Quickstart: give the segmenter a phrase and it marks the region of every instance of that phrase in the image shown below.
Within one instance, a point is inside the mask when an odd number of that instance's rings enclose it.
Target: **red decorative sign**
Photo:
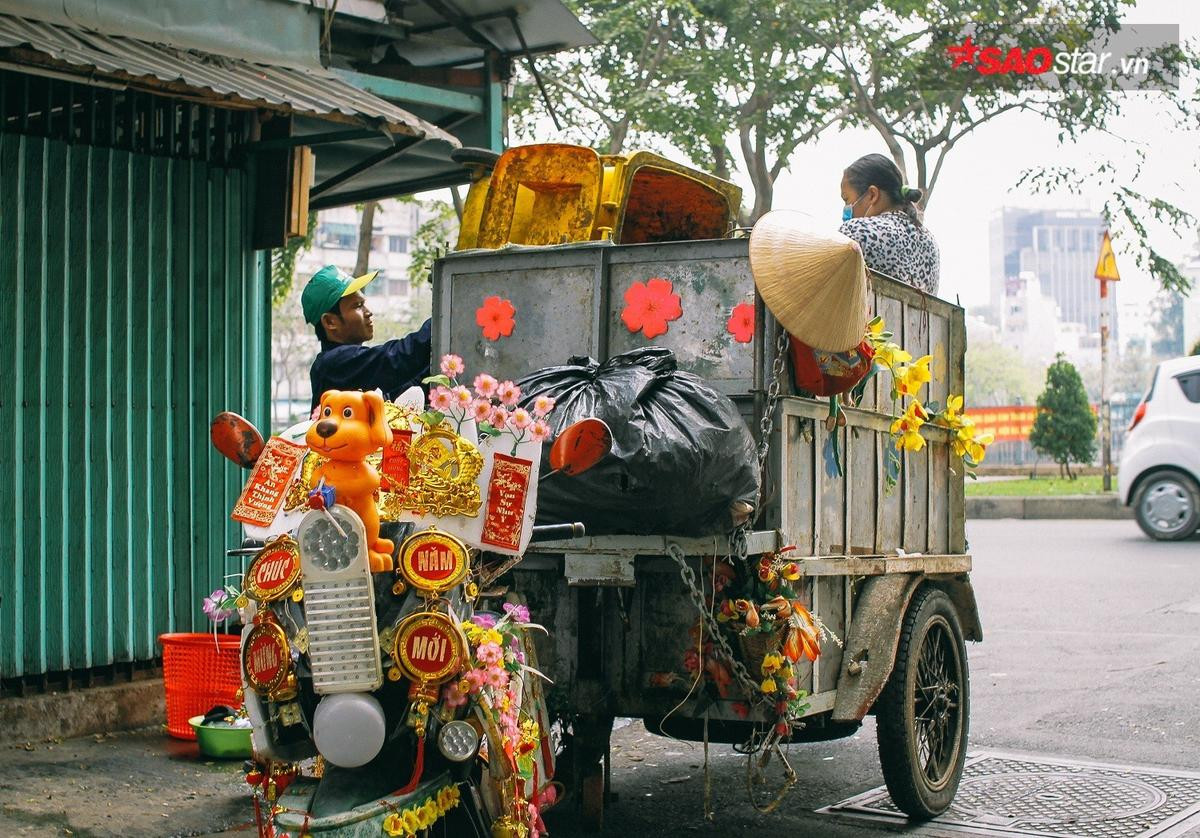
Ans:
[[[532,461],[495,453],[493,471],[488,485],[486,514],[481,539],[482,543],[511,550],[519,550],[525,506],[532,467]]]
[[[467,659],[465,641],[459,628],[451,618],[444,614],[436,612],[420,612],[407,617],[397,629],[392,654],[393,659],[406,676],[415,682],[430,683],[441,683],[457,675],[464,667]]]
[[[275,691],[285,682],[290,666],[291,660],[286,635],[280,627],[273,623],[261,623],[252,629],[243,647],[243,668],[247,683],[260,694],[266,695]]]
[[[679,318],[682,314],[680,295],[673,293],[672,281],[659,277],[649,279],[646,283],[635,282],[625,291],[624,298],[626,304],[620,318],[630,332],[642,332],[645,338],[650,339],[666,333],[668,329],[668,322]]]
[[[460,583],[468,572],[469,557],[467,547],[458,539],[446,533],[431,529],[416,533],[405,540],[401,547],[399,565],[401,573],[411,586],[419,590],[440,594]]]
[[[247,595],[260,602],[270,602],[285,597],[300,577],[301,569],[298,545],[291,537],[285,534],[267,543],[252,562],[245,576],[245,587]]]
[[[394,491],[408,486],[410,475],[409,451],[413,435],[412,431],[391,428],[392,437],[391,442],[383,448],[383,457],[381,465],[381,491]]]
[[[278,437],[272,437],[266,444],[253,469],[231,515],[234,520],[258,526],[269,526],[274,520],[284,502],[291,479],[304,456],[308,451],[307,447],[290,442]]]

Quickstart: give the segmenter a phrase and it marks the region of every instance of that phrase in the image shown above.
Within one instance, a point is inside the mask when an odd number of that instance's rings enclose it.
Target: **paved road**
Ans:
[[[1132,521],[995,521],[967,523],[986,642],[968,647],[973,691],[971,745],[1200,770],[1200,539],[1166,544],[1146,540]],[[174,834],[248,835],[249,806],[234,770],[165,748],[159,734],[142,732],[99,743],[86,739],[5,752],[0,781],[0,835],[62,835],[69,824],[74,834],[130,836]],[[768,832],[793,836],[864,836],[893,834],[812,812],[882,784],[875,752],[874,726],[870,720],[852,739],[791,748],[801,782],[775,814],[759,815],[747,805],[744,759],[722,745],[711,748],[715,824],[702,821],[703,780],[701,747],[649,735],[638,723],[624,727],[614,735],[613,786],[620,798],[608,809],[606,836],[701,834],[737,836]],[[547,816],[556,838],[582,835],[567,811]]]
[[[972,746],[1200,770],[1200,539],[1179,543],[1152,543],[1132,521],[988,521],[967,522],[975,585],[986,641],[968,646],[972,685]],[[703,790],[700,747],[650,736],[638,725],[623,729],[614,736],[613,787],[620,797],[608,812],[605,836],[684,832],[745,835],[765,829],[791,835],[836,836],[893,834],[812,813],[881,784],[871,719],[852,739],[792,749],[801,781],[780,810],[769,816],[758,815],[746,804],[745,762],[726,747],[713,747],[716,824],[704,824],[700,815]],[[582,835],[565,813],[550,821],[555,838]]]

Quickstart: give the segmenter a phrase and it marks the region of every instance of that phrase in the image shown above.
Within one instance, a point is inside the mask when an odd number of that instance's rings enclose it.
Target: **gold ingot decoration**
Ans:
[[[409,456],[411,471],[405,506],[410,511],[442,517],[456,515],[476,517],[482,505],[481,492],[476,481],[483,468],[483,458],[476,446],[444,425],[428,430],[413,441]]]
[[[298,477],[289,488],[283,507],[285,512],[293,512],[307,507],[308,498],[309,494],[316,485],[313,476],[318,467],[324,464],[327,460],[315,452],[309,451],[303,459]]]

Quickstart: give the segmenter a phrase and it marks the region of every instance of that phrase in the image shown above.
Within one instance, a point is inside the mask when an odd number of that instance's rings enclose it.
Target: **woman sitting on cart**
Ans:
[[[922,198],[921,190],[903,185],[901,173],[893,161],[880,154],[869,154],[858,159],[845,169],[841,184],[841,194],[845,204],[840,232],[859,243],[868,269],[913,286],[934,296],[938,292],[940,259],[938,247],[932,235],[924,225],[917,204]]]

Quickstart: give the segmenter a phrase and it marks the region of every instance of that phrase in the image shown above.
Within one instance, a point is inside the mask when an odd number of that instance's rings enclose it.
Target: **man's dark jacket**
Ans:
[[[419,330],[401,339],[387,341],[377,346],[367,346],[359,344],[337,344],[322,340],[322,349],[314,361],[310,370],[312,390],[312,406],[316,407],[322,394],[329,390],[382,390],[386,399],[391,400],[412,386],[419,385],[430,373],[431,338],[430,321],[426,320]]]

